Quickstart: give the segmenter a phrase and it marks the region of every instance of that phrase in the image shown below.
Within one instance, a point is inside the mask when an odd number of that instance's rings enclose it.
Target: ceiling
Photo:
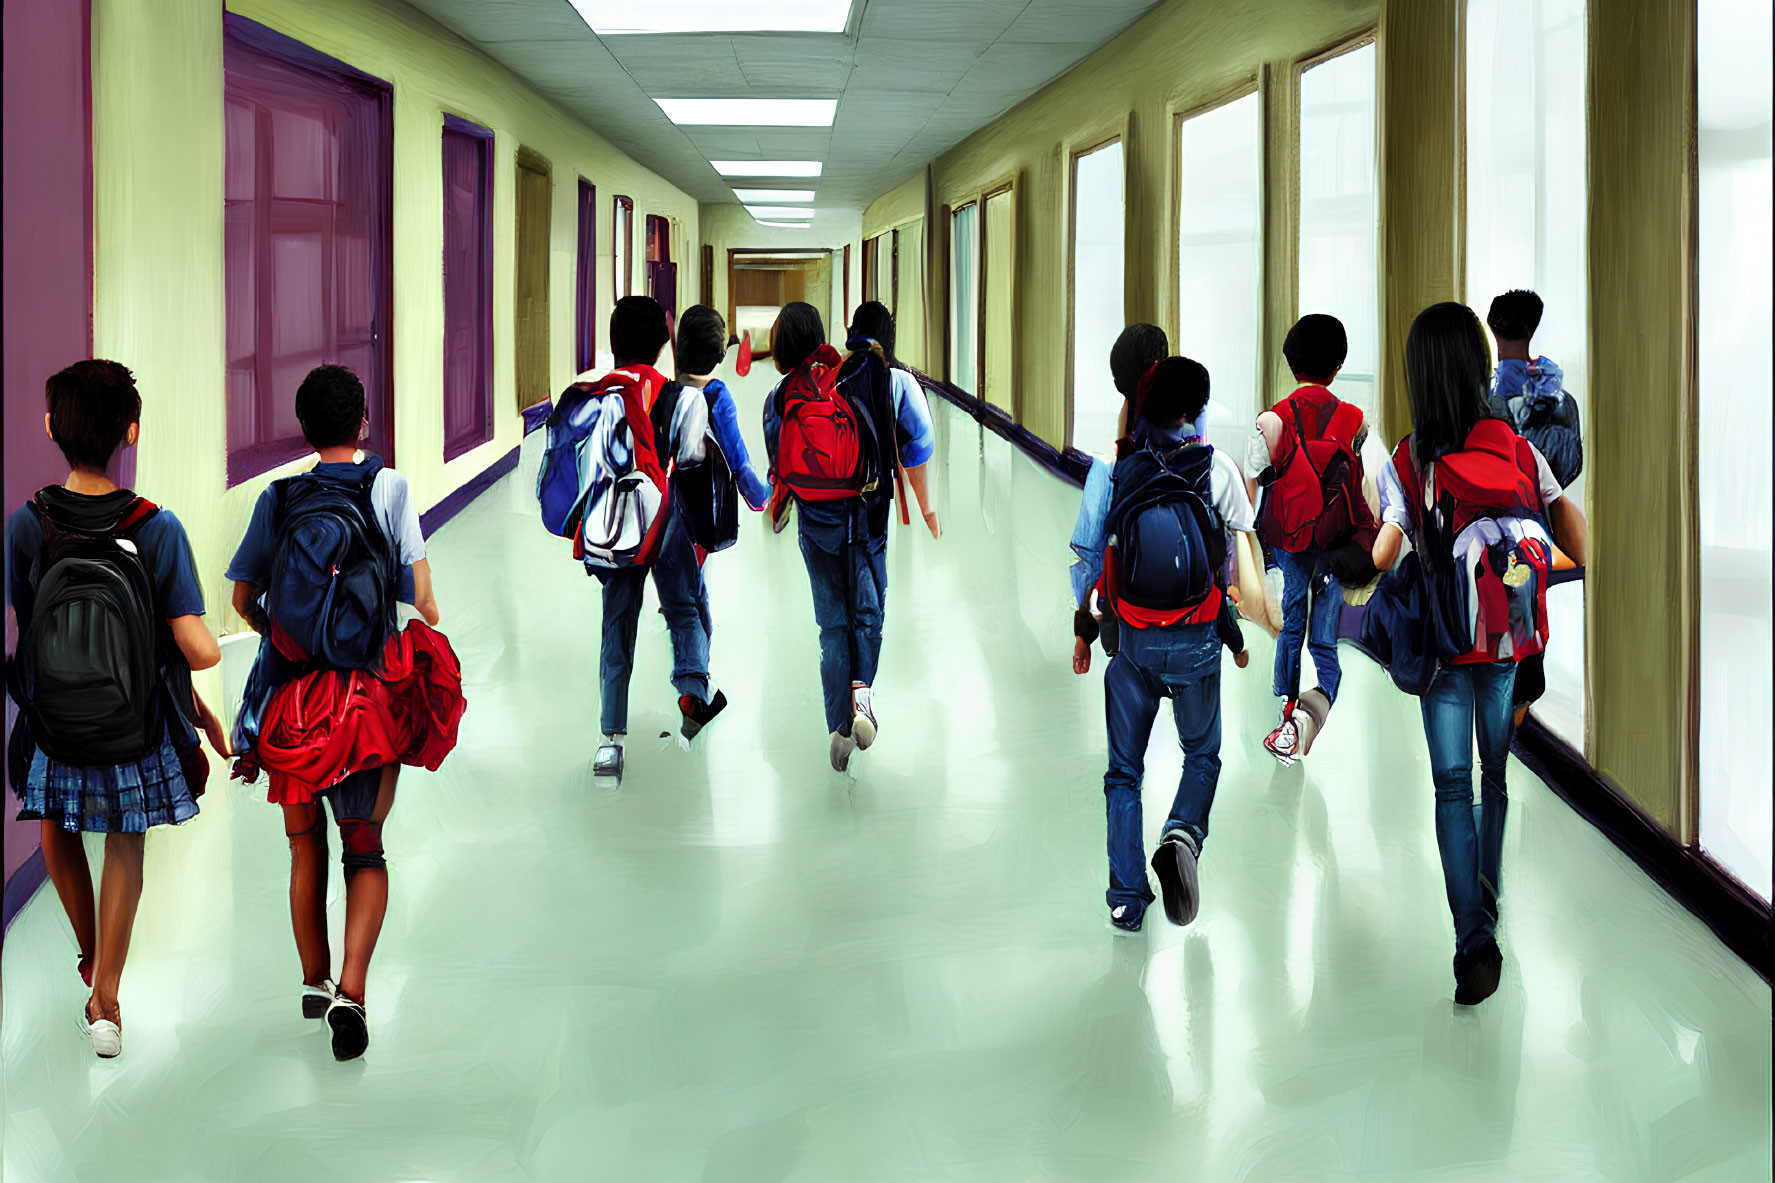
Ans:
[[[627,154],[703,203],[735,203],[731,188],[816,188],[815,207],[855,211],[1085,57],[1156,5],[1159,0],[854,0],[845,34],[792,33],[595,35],[568,0],[410,0],[593,128]],[[654,98],[838,98],[832,127],[678,127],[655,105]],[[820,159],[825,167],[819,180],[722,179],[709,159]]]

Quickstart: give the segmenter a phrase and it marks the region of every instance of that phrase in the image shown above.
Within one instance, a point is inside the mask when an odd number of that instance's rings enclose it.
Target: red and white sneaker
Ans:
[[[1263,741],[1264,747],[1285,767],[1293,765],[1301,756],[1301,741],[1300,728],[1295,716],[1295,703],[1289,702],[1284,706],[1282,721]]]

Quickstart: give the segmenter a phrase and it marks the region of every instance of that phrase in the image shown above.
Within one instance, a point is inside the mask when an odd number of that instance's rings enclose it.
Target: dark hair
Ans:
[[[1488,388],[1492,365],[1489,348],[1476,315],[1464,304],[1445,301],[1426,308],[1414,319],[1405,346],[1405,374],[1413,425],[1413,452],[1420,466],[1461,448],[1477,421],[1491,416]]]
[[[124,366],[111,360],[87,359],[72,364],[48,378],[45,388],[51,435],[73,470],[89,472],[103,472],[128,435],[129,425],[140,422],[141,400],[131,372]]]
[[[824,326],[818,310],[812,305],[802,302],[791,302],[783,307],[771,331],[770,346],[774,361],[780,372],[787,373],[801,365],[826,339]]]
[[[1486,321],[1494,333],[1500,340],[1525,341],[1530,339],[1540,323],[1545,305],[1534,291],[1518,289],[1508,291],[1492,300]]]
[[[871,300],[858,305],[851,319],[850,332],[853,337],[866,337],[875,340],[881,347],[884,361],[891,366],[895,363],[894,349],[896,336],[896,327],[893,315],[887,307],[879,302]]]
[[[716,309],[698,304],[686,309],[678,321],[675,353],[676,367],[681,374],[700,375],[712,373],[721,363],[728,347],[728,335],[725,320]]]
[[[299,386],[295,401],[296,414],[308,444],[317,449],[341,446],[356,442],[366,415],[366,401],[364,387],[353,371],[343,365],[325,364],[310,371]]]
[[[1153,368],[1141,394],[1140,416],[1152,425],[1164,428],[1173,428],[1184,422],[1192,422],[1201,414],[1209,399],[1210,379],[1206,368],[1194,360],[1179,356],[1164,358]]]
[[[1300,379],[1328,381],[1342,366],[1347,356],[1347,338],[1344,326],[1338,318],[1325,314],[1307,314],[1299,319],[1289,331],[1284,342],[1283,351],[1293,374]]]
[[[671,338],[664,310],[653,297],[641,295],[630,295],[617,300],[612,312],[609,327],[613,359],[619,365],[637,362],[650,365],[657,361],[661,352]]]
[[[1115,387],[1124,397],[1134,397],[1141,378],[1154,364],[1164,359],[1169,354],[1169,343],[1164,330],[1152,324],[1139,323],[1127,326],[1117,338],[1110,351],[1109,363]]]

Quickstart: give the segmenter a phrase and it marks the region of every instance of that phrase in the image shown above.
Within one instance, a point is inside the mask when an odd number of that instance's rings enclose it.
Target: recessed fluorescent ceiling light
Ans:
[[[744,208],[757,220],[784,219],[806,219],[814,213],[811,209],[790,207],[748,205]]]
[[[710,162],[715,170],[724,177],[778,177],[815,178],[821,175],[822,163],[818,161],[784,160],[719,160]]]
[[[843,33],[846,25],[852,0],[747,0],[746,4],[729,0],[649,0],[644,4],[634,0],[571,0],[593,31],[601,35],[701,32],[789,31]]]
[[[804,221],[800,222],[786,222],[770,220],[762,220],[759,224],[773,228],[811,228],[811,222]]]
[[[674,123],[687,126],[777,126],[830,127],[833,122],[837,99],[694,99],[655,99],[659,106]]]
[[[732,191],[742,203],[759,203],[782,202],[800,204],[814,201],[815,190],[780,190],[736,188]]]

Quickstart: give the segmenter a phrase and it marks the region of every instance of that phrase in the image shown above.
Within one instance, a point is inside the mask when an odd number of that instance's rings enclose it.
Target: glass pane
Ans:
[[[1073,230],[1073,331],[1071,444],[1081,450],[1103,453],[1113,450],[1117,422],[1122,402],[1108,371],[1109,350],[1124,326],[1124,195],[1123,148],[1119,141],[1075,160]]]
[[[1180,136],[1179,326],[1176,352],[1202,362],[1210,372],[1211,399],[1205,416],[1208,441],[1238,457],[1262,407],[1259,389],[1261,101],[1256,92],[1182,122]]]
[[[1699,115],[1699,392],[1698,483],[1701,544],[1700,837],[1703,850],[1767,900],[1771,890],[1771,721],[1767,693],[1771,678],[1771,452],[1766,419],[1771,400],[1772,242],[1770,4],[1765,0],[1701,0],[1698,17]]]
[[[927,366],[924,345],[924,227],[921,219],[900,228],[898,235],[898,280],[899,306],[896,310],[896,356],[907,364],[923,369]]]
[[[1371,43],[1308,69],[1302,74],[1300,101],[1300,218],[1298,312],[1332,314],[1343,322],[1350,345],[1346,363],[1334,386],[1337,395],[1362,407],[1373,421],[1378,411],[1376,385],[1379,351],[1377,262],[1378,209],[1376,167],[1375,49]]]
[[[970,205],[954,212],[952,221],[950,327],[951,382],[963,390],[973,394],[979,390],[977,363],[977,336],[978,328],[977,235],[978,205]]]
[[[337,171],[336,146],[332,129],[324,113],[319,111],[273,110],[272,116],[274,194],[281,198],[324,200],[331,199],[334,175]]]
[[[1483,320],[1495,296],[1512,289],[1532,289],[1543,299],[1544,313],[1531,350],[1564,370],[1564,386],[1579,405],[1581,425],[1589,429],[1587,344],[1586,45],[1584,0],[1467,0],[1467,302]],[[1545,660],[1547,693],[1534,707],[1535,716],[1582,752],[1586,734],[1584,585],[1571,582],[1549,592],[1550,640]],[[1565,492],[1585,506],[1586,482],[1582,473]]]
[[[1012,234],[1012,192],[1006,191],[985,199],[982,254],[985,265],[983,289],[984,311],[983,323],[981,397],[1007,411],[1013,411],[1014,405],[1011,385],[1012,297],[1012,279],[1014,272],[1014,250]]]

